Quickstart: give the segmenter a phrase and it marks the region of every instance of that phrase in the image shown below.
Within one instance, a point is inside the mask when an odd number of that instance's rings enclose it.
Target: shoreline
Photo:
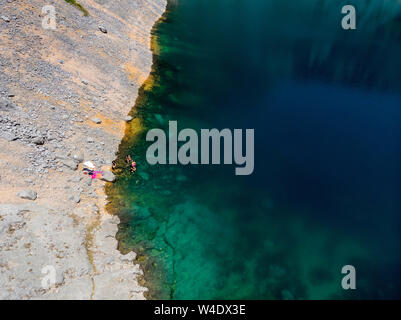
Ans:
[[[154,24],[151,31],[150,48],[152,55],[152,63],[151,70],[147,79],[146,79],[138,90],[138,95],[134,105],[128,115],[133,117],[133,120],[126,123],[124,135],[119,145],[118,149],[117,156],[114,160],[118,163],[125,165],[125,158],[126,152],[124,152],[126,148],[127,142],[131,142],[142,132],[143,128],[139,118],[134,115],[137,107],[141,102],[141,100],[146,91],[150,91],[155,81],[154,77],[156,60],[160,50],[159,44],[157,41],[158,37],[154,33],[158,26],[165,21],[171,3],[167,0],[166,8],[161,16]],[[117,237],[118,232],[120,232],[120,225],[119,223],[116,237],[118,242],[118,249],[123,255],[134,251],[138,256],[137,262],[140,266],[143,273],[139,280],[140,285],[144,286],[147,290],[144,295],[145,299],[153,299],[154,297],[160,289],[155,289],[155,285],[153,276],[146,276],[145,272],[148,264],[157,263],[141,252],[130,246],[127,247],[123,238]],[[105,206],[107,212],[114,216],[121,218],[119,211],[121,208],[112,201],[117,199],[117,203],[121,195],[116,192],[115,186],[111,184],[108,184],[104,187],[107,198],[111,198],[112,200],[107,202]],[[121,173],[121,172],[116,174],[117,179]],[[158,282],[156,286],[160,285]]]
[[[0,111],[0,166],[2,170],[0,181],[0,241],[0,299],[143,299],[147,289],[138,283],[143,272],[135,261],[136,255],[133,251],[123,256],[118,250],[116,237],[119,219],[106,211],[105,182],[88,178],[82,175],[82,161],[93,161],[99,169],[108,171],[126,129],[125,116],[133,109],[131,101],[136,101],[138,91],[150,74],[153,58],[150,49],[151,31],[166,9],[167,0],[128,0],[109,5],[108,1],[83,0],[79,2],[90,12],[86,18],[74,7],[64,2],[56,2],[58,30],[50,31],[41,29],[41,9],[47,1],[35,0],[28,4],[14,2],[2,5],[2,12],[11,21],[0,21],[1,37],[0,65],[2,70],[0,81],[1,106]],[[43,285],[48,265],[55,270],[55,278],[48,287]],[[100,30],[100,26],[107,29],[107,34]]]

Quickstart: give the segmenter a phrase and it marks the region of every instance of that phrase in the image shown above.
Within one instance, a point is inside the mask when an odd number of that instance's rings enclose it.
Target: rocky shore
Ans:
[[[60,0],[32,0],[28,1],[0,0],[0,232],[0,299],[143,299],[147,289],[139,284],[142,273],[133,252],[123,255],[117,250],[116,235],[119,219],[105,212],[106,198],[103,185],[114,179],[110,166],[124,132],[128,114],[136,99],[139,88],[146,79],[151,69],[150,30],[165,10],[167,0],[77,0],[88,13],[88,17],[77,7]],[[103,181],[82,175],[82,161],[92,161],[98,169],[108,172]],[[48,13],[41,8],[52,5],[56,13],[56,30],[44,29],[42,23]]]

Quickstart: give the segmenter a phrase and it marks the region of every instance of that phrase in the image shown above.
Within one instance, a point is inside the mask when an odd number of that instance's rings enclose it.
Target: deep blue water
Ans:
[[[152,296],[178,299],[249,298],[258,299],[401,298],[401,99],[401,35],[400,4],[378,1],[350,1],[357,6],[357,31],[343,31],[340,26],[342,1],[206,0],[172,1],[163,21],[154,29],[161,49],[155,56],[152,89],[142,89],[135,111],[145,130],[134,137],[127,135],[120,148],[119,163],[130,152],[139,164],[136,175],[122,173],[110,194],[115,210],[122,219],[120,230],[121,247],[139,251]],[[144,157],[148,144],[144,138],[149,128],[167,128],[167,120],[178,120],[179,128],[251,128],[255,129],[255,171],[250,177],[235,176],[233,166],[150,166]],[[347,292],[341,288],[341,266],[353,264],[357,272],[357,290]]]

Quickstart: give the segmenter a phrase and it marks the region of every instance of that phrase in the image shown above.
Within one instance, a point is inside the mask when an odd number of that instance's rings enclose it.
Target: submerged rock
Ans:
[[[294,296],[289,290],[285,289],[281,291],[281,295],[283,300],[294,300],[295,298]]]
[[[163,116],[160,114],[156,114],[154,115],[156,119],[160,124],[164,124],[165,121],[164,120]]]
[[[149,175],[148,173],[144,171],[141,171],[138,173],[141,178],[145,180],[149,180]]]
[[[176,178],[177,181],[182,182],[186,181],[187,179],[187,177],[183,175],[178,175]]]
[[[277,278],[279,278],[285,276],[287,272],[286,271],[285,269],[277,265],[272,265],[270,266],[269,267],[269,273],[272,277]]]

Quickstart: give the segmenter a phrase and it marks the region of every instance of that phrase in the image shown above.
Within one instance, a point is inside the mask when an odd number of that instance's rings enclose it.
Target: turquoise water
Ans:
[[[130,154],[138,162],[138,171],[133,175],[125,169],[118,171],[118,181],[107,190],[111,201],[111,210],[119,215],[122,221],[118,235],[121,250],[133,249],[138,252],[151,298],[190,299],[358,299],[401,298],[401,227],[401,114],[400,103],[401,81],[401,40],[400,5],[393,1],[351,1],[357,8],[357,31],[343,31],[340,26],[342,1],[238,0],[179,0],[171,2],[163,20],[153,30],[158,43],[151,80],[142,88],[134,112],[137,118],[120,146],[118,165],[123,168],[125,155]],[[144,155],[150,143],[145,141],[146,131],[152,128],[168,129],[168,120],[178,120],[178,128],[230,128],[255,129],[255,172],[249,176],[234,176],[234,166],[226,165],[215,166],[149,165]],[[341,267],[350,264],[356,267],[358,289],[345,291],[341,287]],[[138,134],[130,134],[139,121],[144,129]]]

